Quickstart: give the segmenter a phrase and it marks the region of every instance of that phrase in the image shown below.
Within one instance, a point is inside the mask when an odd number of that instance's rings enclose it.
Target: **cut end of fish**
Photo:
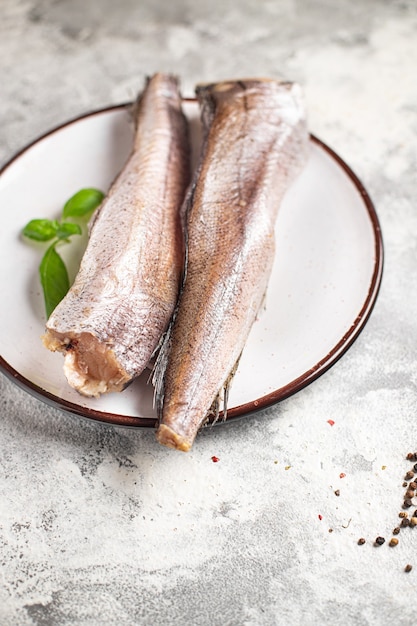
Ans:
[[[167,447],[175,449],[180,451],[187,452],[191,449],[193,441],[177,433],[171,428],[165,424],[160,424],[157,430],[156,434],[156,438],[159,443]]]
[[[50,350],[65,353],[64,366],[64,373],[70,386],[83,395],[89,397],[98,397],[102,394],[110,392],[119,392],[123,390],[131,378],[118,362],[112,350],[101,343],[89,333],[82,333],[76,337],[60,337],[48,331],[42,338],[44,345]]]

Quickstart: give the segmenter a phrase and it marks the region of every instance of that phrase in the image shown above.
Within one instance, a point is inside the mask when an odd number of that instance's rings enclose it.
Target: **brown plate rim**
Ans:
[[[315,135],[310,134],[311,141],[319,146],[341,167],[359,192],[364,203],[372,225],[375,243],[375,256],[374,267],[367,298],[350,328],[334,347],[317,363],[303,374],[286,385],[258,399],[229,409],[225,420],[221,419],[216,423],[229,422],[252,414],[272,406],[293,395],[313,382],[337,362],[354,343],[366,324],[377,300],[383,274],[384,256],[383,242],[381,228],[375,207],[367,191],[361,181],[353,171],[337,153]],[[61,410],[81,417],[111,425],[138,428],[156,428],[157,418],[127,416],[91,409],[65,400],[43,389],[20,374],[0,354],[0,371],[24,390],[45,403]],[[128,110],[132,106],[130,102],[103,107],[74,117],[56,126],[33,140],[13,155],[0,169],[0,176],[34,145],[64,128],[89,117],[124,109]],[[184,101],[193,102],[194,98],[184,98]]]

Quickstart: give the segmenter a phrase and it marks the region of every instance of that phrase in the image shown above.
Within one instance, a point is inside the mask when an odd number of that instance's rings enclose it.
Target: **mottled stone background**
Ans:
[[[256,416],[203,432],[191,454],[178,454],[156,446],[152,432],[111,428],[66,415],[37,401],[0,375],[0,622],[1,626],[184,625],[408,625],[415,622],[415,591],[417,587],[417,530],[403,529],[397,548],[371,545],[378,534],[388,537],[398,522],[407,451],[417,449],[416,345],[417,193],[417,6],[414,0],[338,0],[151,1],[119,0],[0,0],[0,161],[4,164],[13,153],[54,125],[94,108],[131,99],[141,86],[145,75],[161,69],[181,74],[185,94],[191,96],[194,82],[246,75],[283,76],[301,81],[307,94],[311,130],[341,154],[365,183],[377,207],[383,231],[386,255],[385,272],[379,299],[368,325],[348,353],[327,373],[299,394]],[[356,540],[363,535],[368,542],[359,548]],[[409,574],[403,572],[407,562],[415,566]]]

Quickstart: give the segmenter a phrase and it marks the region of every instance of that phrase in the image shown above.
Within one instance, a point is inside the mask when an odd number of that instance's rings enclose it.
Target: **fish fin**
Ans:
[[[237,360],[230,372],[225,382],[219,392],[216,396],[208,413],[207,417],[214,416],[211,422],[212,427],[219,420],[220,414],[220,409],[221,399],[223,402],[223,410],[222,421],[226,421],[227,417],[228,404],[229,394],[233,378],[238,368],[239,363],[241,355],[240,354]]]
[[[184,221],[182,225],[183,229],[184,245],[184,264],[177,302],[166,331],[162,336],[152,356],[156,357],[149,380],[151,380],[154,389],[153,404],[156,409],[158,420],[161,421],[164,399],[164,387],[165,373],[167,366],[172,343],[172,335],[173,327],[177,317],[181,298],[186,278],[188,254],[188,236]],[[188,197],[192,193],[190,188],[187,195]],[[184,204],[188,201],[186,197]]]
[[[176,305],[167,329],[155,350],[154,355],[158,352],[150,379],[154,387],[154,395],[153,402],[157,412],[158,420],[161,420],[164,400],[164,384],[165,372],[167,365],[172,342],[172,330],[177,317],[183,291],[187,275],[188,259],[188,228],[187,230],[188,214],[192,207],[198,174],[195,174],[194,179],[190,184],[180,211],[180,220],[183,237],[184,249],[184,263],[179,292]]]
[[[240,359],[242,354],[241,353],[235,363],[227,378],[223,386],[219,392],[214,400],[211,408],[208,415],[214,415],[214,419],[212,421],[212,426],[218,421],[219,417],[220,409],[219,411],[221,395],[222,393],[223,397],[223,410],[222,421],[226,421],[227,417],[228,403],[230,390],[232,382],[238,368]],[[258,312],[258,316],[261,311],[266,310],[266,300],[267,290],[265,290]]]
[[[212,420],[210,425],[212,426],[217,422],[219,418],[220,408],[221,393],[221,389],[214,399],[212,404],[208,412],[205,420],[203,424],[203,426],[207,424],[211,416],[214,416]]]
[[[166,368],[171,345],[171,333],[174,318],[173,317],[166,332],[161,339],[157,356],[152,370],[149,377],[154,388],[153,400],[153,404],[156,409],[158,420],[161,419],[164,400],[164,381]]]
[[[232,382],[238,368],[239,362],[241,357],[241,353],[235,363],[224,384],[223,389],[223,421],[227,420],[227,415],[229,395],[230,390]]]

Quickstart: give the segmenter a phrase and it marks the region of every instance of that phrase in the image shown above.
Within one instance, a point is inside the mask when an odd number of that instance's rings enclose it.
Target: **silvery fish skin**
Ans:
[[[186,259],[185,278],[172,324],[158,358],[154,376],[159,423],[157,438],[163,445],[185,451],[189,450],[200,427],[204,424],[211,409],[217,404],[222,390],[227,395],[228,387],[251,328],[263,302],[274,259],[274,230],[278,208],[287,189],[306,162],[308,153],[308,133],[301,89],[297,84],[279,81],[253,79],[205,85],[197,88],[205,134],[200,162],[186,201]]]
[[[136,129],[133,150],[124,168],[113,184],[106,198],[92,218],[89,241],[73,286],[49,318],[43,342],[52,351],[59,350],[65,354],[64,371],[70,385],[85,396],[95,396],[112,391],[120,391],[147,366],[169,324],[177,300],[183,268],[184,248],[179,211],[189,182],[189,155],[188,126],[181,107],[181,98],[177,79],[171,75],[157,74],[148,80],[134,111]]]

